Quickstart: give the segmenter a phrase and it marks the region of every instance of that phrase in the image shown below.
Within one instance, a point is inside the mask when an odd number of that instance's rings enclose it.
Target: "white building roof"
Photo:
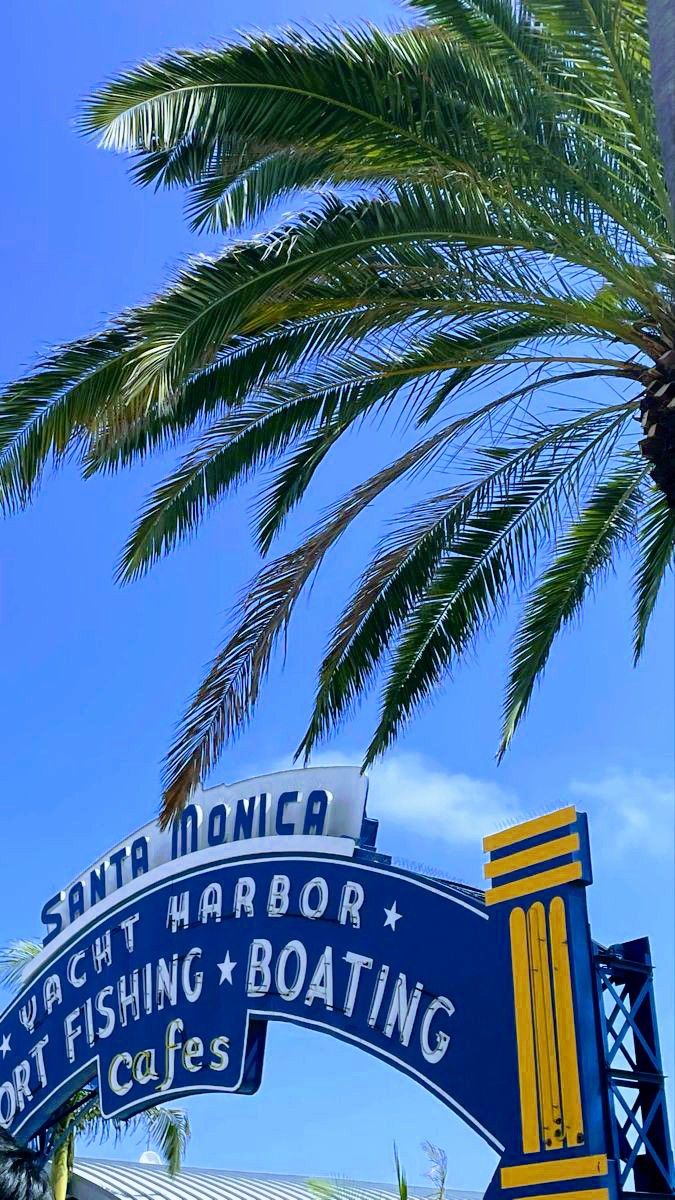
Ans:
[[[321,1184],[303,1177],[187,1168],[174,1178],[169,1177],[164,1167],[146,1164],[96,1160],[78,1160],[70,1193],[74,1200],[320,1200],[324,1186],[326,1200],[390,1200],[399,1195],[391,1188],[376,1184],[347,1181],[325,1181]],[[479,1200],[481,1193],[446,1190],[446,1200]],[[410,1195],[429,1199],[435,1194],[432,1188],[409,1188]]]

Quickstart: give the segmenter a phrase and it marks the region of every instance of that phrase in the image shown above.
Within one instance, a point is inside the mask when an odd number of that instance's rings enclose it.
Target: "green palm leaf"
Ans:
[[[320,672],[320,684],[309,728],[298,752],[308,755],[318,741],[340,722],[372,679],[400,629],[426,607],[430,612],[430,589],[438,592],[437,579],[449,556],[452,562],[442,579],[447,591],[454,571],[458,595],[452,595],[442,620],[450,624],[454,611],[464,605],[463,589],[474,584],[474,569],[483,551],[490,571],[494,571],[495,549],[503,566],[503,586],[518,587],[522,582],[521,567],[531,569],[534,550],[541,539],[548,539],[579,486],[584,467],[596,471],[612,451],[626,415],[610,411],[603,413],[593,412],[567,426],[559,426],[509,453],[488,456],[487,467],[465,486],[426,501],[401,518],[362,579],[340,621]],[[380,728],[397,719],[403,696],[403,677],[399,671]],[[467,647],[475,631],[472,624],[461,639],[456,631],[446,667]],[[481,614],[486,627],[503,596],[501,592],[485,596],[488,606]],[[510,503],[524,478],[529,485],[514,508]],[[445,668],[440,657],[435,657],[436,680]],[[485,515],[495,513],[492,531],[485,526]],[[429,687],[412,701],[413,705],[428,695]]]
[[[662,495],[656,493],[649,500],[639,518],[638,538],[639,558],[634,578],[635,600],[634,633],[634,653],[636,662],[640,657],[644,648],[647,630],[666,572],[672,563],[675,550],[675,510],[666,504]]]
[[[529,703],[536,680],[544,668],[554,639],[563,625],[570,622],[578,612],[587,592],[601,572],[609,566],[618,544],[626,541],[634,529],[647,468],[638,461],[601,483],[588,505],[558,543],[554,560],[542,576],[528,602],[514,643],[510,676],[506,695],[500,755],[504,753]]]
[[[0,949],[0,982],[13,989],[17,989],[20,985],[26,968],[42,949],[42,945],[36,941],[23,939],[19,939],[9,943]]]
[[[30,501],[49,467],[74,462],[85,476],[116,471],[164,450],[176,459],[147,499],[121,557],[119,577],[132,580],[199,530],[202,521],[244,481],[254,482],[253,533],[264,556],[342,439],[388,414],[409,448],[333,505],[295,549],[264,565],[234,615],[231,633],[189,704],[165,765],[165,820],[184,802],[190,788],[251,717],[276,646],[313,574],[350,524],[384,492],[412,479],[421,496],[381,540],[329,638],[302,752],[329,735],[382,676],[381,710],[367,757],[382,752],[524,588],[532,589],[512,669],[503,736],[509,741],[557,634],[628,539],[637,539],[635,649],[637,657],[672,553],[675,342],[672,209],[665,185],[650,71],[645,0],[415,0],[414,22],[387,33],[371,27],[251,35],[208,50],[177,52],[139,66],[105,85],[84,107],[82,130],[127,156],[138,185],[183,189],[191,226],[229,236],[220,254],[192,259],[156,297],[112,320],[104,331],[57,350],[0,397],[0,503],[10,511]],[[620,493],[640,449],[660,492],[638,485],[622,505]],[[659,103],[659,130],[668,150],[665,104]],[[275,224],[282,203],[292,215]]]
[[[241,602],[229,640],[213,661],[201,686],[191,702],[166,761],[164,778],[165,804],[161,819],[165,826],[181,807],[187,794],[216,761],[224,743],[247,723],[257,700],[276,642],[287,625],[299,596],[327,554],[354,520],[394,482],[432,456],[454,430],[453,426],[435,433],[366,481],[339,502],[301,546],[266,566],[252,582]]]
[[[333,159],[330,154],[302,154],[284,150],[267,154],[242,169],[231,179],[219,165],[195,184],[187,206],[187,212],[192,228],[212,232],[224,232],[257,221],[271,205],[289,201],[292,197],[329,176]]]
[[[541,546],[556,535],[557,528],[586,478],[599,474],[609,460],[625,417],[625,413],[616,418],[591,418],[592,437],[580,437],[576,421],[571,428],[553,431],[524,451],[526,466],[520,456],[492,450],[487,461],[496,458],[499,467],[470,492],[468,505],[463,497],[449,511],[451,521],[459,507],[459,527],[427,588],[408,619],[392,657],[392,664],[384,685],[379,723],[366,752],[365,763],[371,763],[388,748],[416,710],[431,697],[434,688],[502,614],[509,597],[520,593],[532,575]]]

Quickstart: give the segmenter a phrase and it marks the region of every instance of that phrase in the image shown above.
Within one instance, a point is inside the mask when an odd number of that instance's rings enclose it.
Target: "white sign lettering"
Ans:
[[[161,830],[155,821],[146,825],[108,853],[62,891],[51,897],[42,909],[42,919],[46,927],[45,946],[79,918],[117,890],[169,862],[212,847],[266,837],[311,836],[361,838],[368,782],[355,767],[318,767],[270,774],[231,785],[221,785],[205,790],[197,787],[185,809],[168,830]],[[252,897],[243,889],[236,914],[248,914]],[[304,900],[320,916],[322,897],[317,893]],[[217,896],[208,900],[207,919],[217,918]],[[110,949],[105,944],[99,948],[98,971],[104,966]],[[179,906],[171,915],[171,927],[176,927],[182,916]],[[282,893],[273,901],[280,916],[285,909]],[[124,932],[133,943],[133,929]]]

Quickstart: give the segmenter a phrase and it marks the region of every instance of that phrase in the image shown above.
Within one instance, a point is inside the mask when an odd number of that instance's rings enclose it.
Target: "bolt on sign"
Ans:
[[[622,987],[609,951],[602,951],[602,979],[588,924],[585,892],[592,878],[586,817],[570,806],[485,837],[485,892],[398,868],[375,847],[377,824],[366,815],[367,783],[355,767],[294,770],[198,792],[168,832],[151,823],[121,843],[43,905],[44,947],[24,975],[21,992],[0,1018],[0,1125],[25,1143],[57,1124],[65,1102],[87,1081],[96,1080],[104,1116],[127,1115],[168,1099],[204,1092],[254,1092],[260,1084],[269,1022],[284,1021],[323,1031],[357,1046],[415,1079],[478,1133],[501,1157],[488,1193],[512,1200],[611,1200],[627,1191],[673,1195],[672,1164],[653,1003],[650,1021],[638,1020],[652,985],[648,954],[641,953],[647,980],[638,992]],[[619,1000],[609,1000],[631,1032],[631,1048],[650,1041],[655,1067],[648,1088],[639,1061],[628,1083],[613,1066],[618,1024],[603,998],[611,988]],[[634,1082],[629,1131],[615,1095]]]

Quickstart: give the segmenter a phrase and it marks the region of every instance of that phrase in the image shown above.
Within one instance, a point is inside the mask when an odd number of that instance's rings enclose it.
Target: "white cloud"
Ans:
[[[403,752],[392,754],[368,769],[368,816],[383,822],[383,834],[390,823],[432,839],[440,839],[449,844],[471,844],[480,846],[483,835],[538,814],[521,812],[515,795],[494,782],[460,773],[448,772],[419,753]],[[363,755],[357,751],[348,754],[327,750],[312,756],[311,765],[358,765]],[[276,769],[287,769],[293,764],[284,759],[276,764]]]
[[[556,804],[526,807],[515,793],[495,782],[478,776],[449,772],[419,753],[395,752],[369,769],[368,814],[381,822],[380,844],[386,850],[386,828],[390,824],[444,844],[480,847],[484,835],[546,812]],[[597,848],[618,858],[637,851],[652,856],[673,855],[675,803],[673,784],[668,778],[613,769],[590,779],[573,778],[556,792],[558,804],[575,803],[589,814],[591,840]],[[346,754],[329,750],[311,758],[314,765],[357,765],[362,758],[358,752]],[[287,768],[292,764],[284,760],[277,768]]]
[[[513,795],[496,783],[464,774],[446,772],[415,753],[396,754],[373,767],[369,773],[370,782],[368,810],[373,817],[407,827],[427,837],[453,844],[461,843],[479,845],[482,837],[518,819],[517,801]]]
[[[617,856],[636,851],[651,855],[672,857],[675,813],[675,800],[673,782],[665,777],[652,777],[637,771],[630,772],[614,770],[606,773],[594,780],[573,780],[569,787],[570,794],[588,809],[592,839],[595,831],[597,842]]]
[[[546,806],[527,810],[515,794],[495,782],[466,774],[448,772],[417,754],[393,754],[370,771],[369,813],[374,816],[447,843],[479,845],[483,835],[548,811]],[[571,802],[588,811],[591,833],[596,845],[618,857],[635,852],[656,856],[672,856],[675,806],[673,782],[664,777],[652,777],[643,773],[611,770],[593,779],[573,779],[559,794],[559,803]]]

